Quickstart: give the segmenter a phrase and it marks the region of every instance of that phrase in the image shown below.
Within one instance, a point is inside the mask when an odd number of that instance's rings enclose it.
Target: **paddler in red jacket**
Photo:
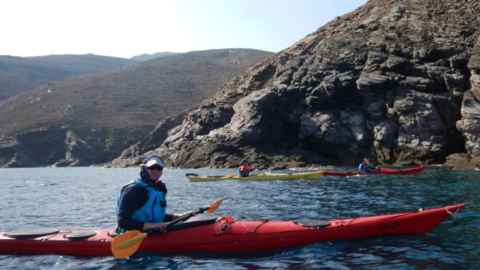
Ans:
[[[253,168],[248,167],[249,162],[248,161],[247,159],[243,159],[240,164],[239,166],[240,166],[238,170],[239,170],[239,172],[238,174],[242,177],[246,177],[250,175],[250,172],[252,172],[256,170]]]

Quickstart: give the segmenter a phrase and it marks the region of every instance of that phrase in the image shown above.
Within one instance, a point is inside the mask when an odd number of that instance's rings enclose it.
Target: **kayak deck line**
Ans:
[[[400,169],[398,170],[394,169],[382,168],[378,170],[367,172],[366,173],[362,172],[354,171],[356,172],[343,172],[329,171],[325,171],[322,176],[355,176],[373,174],[397,175],[403,175],[416,174],[420,173],[429,166],[422,166],[420,167],[410,168]]]
[[[235,175],[217,176],[201,176],[197,174],[187,173],[186,175],[190,182],[206,182],[210,181],[231,180],[240,180],[245,181],[249,180],[260,181],[290,180],[300,180],[304,179],[315,180],[319,178],[325,171],[316,171],[314,172],[292,173],[262,173],[244,177],[239,176]]]
[[[425,234],[449,217],[453,215],[456,221],[455,215],[464,208],[465,204],[457,204],[433,209],[402,213],[374,216],[330,220],[325,227],[301,226],[299,221],[272,221],[268,220],[252,221],[241,220],[237,221],[225,218],[221,218],[209,223],[161,234],[149,236],[143,240],[137,251],[141,252],[172,253],[176,254],[193,253],[249,253],[270,251],[286,247],[302,246],[320,242],[377,237],[389,235],[416,234]],[[111,229],[98,229],[100,230],[65,230],[49,235],[30,238],[16,239],[8,236],[9,232],[0,232],[0,254],[52,254],[86,256],[100,256],[111,255],[111,242],[115,236],[108,235]],[[69,239],[65,236],[69,233],[93,232],[97,233],[87,238],[73,240]]]

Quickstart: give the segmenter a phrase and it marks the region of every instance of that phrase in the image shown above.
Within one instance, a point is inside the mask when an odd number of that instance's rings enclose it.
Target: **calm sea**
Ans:
[[[200,183],[190,183],[184,174],[188,172],[209,175],[235,174],[235,170],[165,170],[163,178],[169,189],[169,212],[183,212],[207,206],[222,197],[226,198],[214,216],[231,216],[235,219],[304,220],[345,218],[414,211],[461,203],[466,203],[466,210],[460,213],[460,220],[453,225],[451,217],[426,235],[396,236],[348,241],[335,241],[264,254],[259,254],[244,256],[236,254],[218,256],[210,254],[173,255],[140,253],[127,260],[119,260],[112,257],[83,257],[50,255],[34,256],[0,255],[0,269],[331,269],[480,269],[480,171],[465,172],[453,171],[443,167],[430,167],[418,175],[393,176],[379,175],[358,176],[346,178],[334,177],[323,177],[317,180],[249,182],[239,181],[227,181]],[[5,231],[43,227],[53,227],[59,229],[75,229],[112,228],[115,224],[115,212],[116,196],[122,185],[138,177],[138,169],[110,169],[89,167],[85,168],[52,168],[0,169],[0,230]]]

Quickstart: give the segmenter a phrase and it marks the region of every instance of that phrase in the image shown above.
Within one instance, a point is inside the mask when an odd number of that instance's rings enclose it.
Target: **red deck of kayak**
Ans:
[[[450,216],[445,207],[424,211],[378,216],[336,220],[330,221],[331,225],[324,228],[303,227],[292,221],[236,221],[227,225],[222,229],[221,222],[171,232],[164,234],[151,236],[144,239],[138,251],[143,251],[165,253],[190,253],[197,252],[220,253],[248,253],[274,250],[279,248],[305,245],[320,242],[399,234],[425,234]],[[112,237],[108,235],[109,229],[96,230],[97,235],[84,240],[68,240],[64,235],[73,231],[69,230],[46,236],[22,240],[9,238],[6,232],[0,232],[0,254],[11,253],[34,254],[94,255],[111,255],[111,245]],[[463,203],[458,205],[448,206],[448,211],[452,213],[465,207]],[[74,230],[78,232],[83,230]]]
[[[428,166],[423,166],[421,167],[410,168],[398,170],[383,168],[380,169],[380,170],[363,173],[364,172],[341,172],[325,171],[322,176],[352,176],[356,175],[373,174],[378,174],[397,175],[414,174],[421,173]]]

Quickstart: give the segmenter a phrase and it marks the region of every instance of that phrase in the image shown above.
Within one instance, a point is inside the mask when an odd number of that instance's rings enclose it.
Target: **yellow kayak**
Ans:
[[[262,173],[253,175],[246,177],[242,177],[233,174],[229,175],[221,176],[201,176],[197,174],[192,174],[190,173],[186,174],[190,182],[203,182],[225,180],[254,180],[258,181],[277,180],[289,180],[312,179],[318,179],[322,175],[324,171],[314,171],[316,172],[292,173]]]

